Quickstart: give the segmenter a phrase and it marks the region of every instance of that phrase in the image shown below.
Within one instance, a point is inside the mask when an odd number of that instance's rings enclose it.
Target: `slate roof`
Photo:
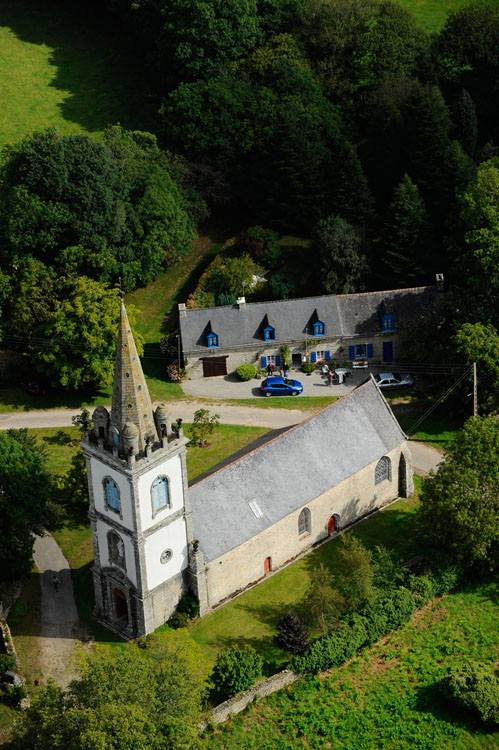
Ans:
[[[193,536],[200,540],[200,546],[208,562],[238,546],[376,460],[403,442],[406,438],[379,389],[372,379],[348,395],[269,442],[200,481],[195,482],[188,491],[193,514]],[[258,519],[248,504],[253,500],[257,501],[263,515]]]
[[[264,329],[268,320],[275,329],[277,341],[305,340],[313,334],[313,325],[318,319],[325,324],[325,336],[329,338],[381,333],[381,320],[384,314],[393,314],[395,330],[408,328],[437,314],[442,293],[434,286],[346,295],[327,295],[316,297],[246,304],[244,308],[239,309],[238,305],[201,309],[187,309],[185,316],[180,318],[181,339],[184,352],[208,351],[206,333],[209,324],[214,333],[219,334],[219,349],[231,349],[246,345],[261,346],[264,341]]]

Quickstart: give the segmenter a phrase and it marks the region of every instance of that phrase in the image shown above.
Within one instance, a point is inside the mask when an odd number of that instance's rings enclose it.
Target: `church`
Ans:
[[[104,625],[128,639],[153,631],[171,617],[183,591],[191,591],[199,599],[201,616],[306,552],[310,548],[398,497],[408,497],[413,491],[412,465],[407,440],[389,406],[372,378],[343,398],[291,428],[202,475],[189,486],[186,467],[187,440],[181,426],[173,425],[164,403],[153,409],[123,301],[122,301],[111,410],[99,405],[93,413],[93,425],[82,442],[87,467],[94,560],[95,613]]]

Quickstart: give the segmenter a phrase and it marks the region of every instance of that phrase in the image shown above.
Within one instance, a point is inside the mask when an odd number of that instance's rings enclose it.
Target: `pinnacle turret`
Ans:
[[[128,454],[130,446],[142,451],[145,447],[147,438],[157,441],[158,435],[155,425],[152,406],[144,375],[123,301],[121,306],[119,334],[116,357],[112,401],[110,425],[113,443],[121,451]]]

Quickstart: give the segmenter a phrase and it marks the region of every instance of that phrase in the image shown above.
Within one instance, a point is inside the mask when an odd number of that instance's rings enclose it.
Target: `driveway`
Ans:
[[[188,395],[199,398],[230,399],[244,399],[256,397],[263,398],[260,391],[261,380],[240,381],[236,374],[230,374],[223,376],[218,376],[196,380],[187,380],[181,384],[183,391]],[[300,381],[303,386],[303,396],[344,396],[367,379],[369,375],[368,370],[360,370],[354,371],[344,384],[329,387],[327,377],[317,371],[309,375],[299,371],[291,370],[289,377]]]

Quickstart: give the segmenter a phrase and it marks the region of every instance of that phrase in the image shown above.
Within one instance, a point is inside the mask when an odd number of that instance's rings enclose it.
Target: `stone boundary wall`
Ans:
[[[20,666],[19,660],[16,652],[9,626],[5,620],[0,620],[0,629],[5,653],[14,657],[16,665],[16,669],[19,670]]]
[[[276,674],[259,682],[247,691],[240,693],[232,698],[220,704],[213,709],[209,718],[201,722],[198,726],[201,731],[205,730],[212,721],[215,724],[223,723],[233,715],[237,714],[244,710],[255,698],[267,696],[293,683],[303,675],[288,670],[284,670]]]

